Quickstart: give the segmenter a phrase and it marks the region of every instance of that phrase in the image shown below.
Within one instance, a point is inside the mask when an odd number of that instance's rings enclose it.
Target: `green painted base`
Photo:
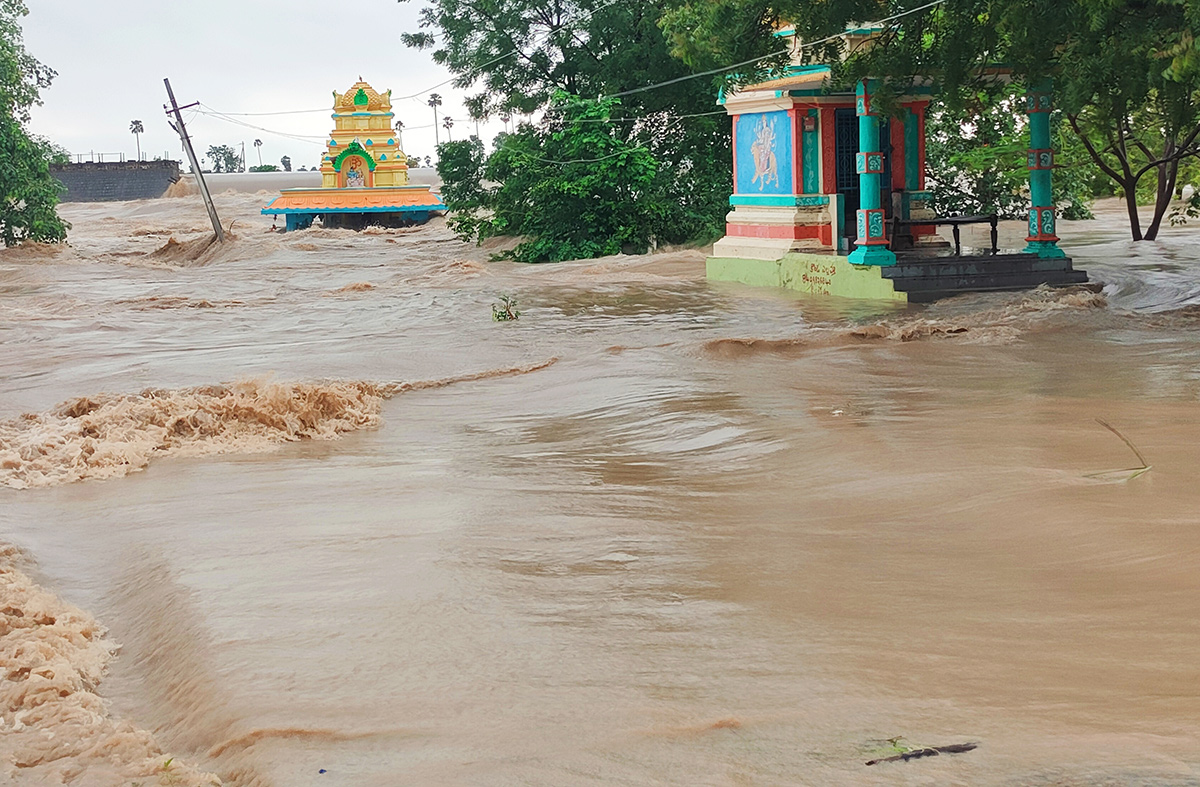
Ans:
[[[882,277],[880,265],[853,265],[848,258],[826,254],[804,253],[789,253],[779,260],[758,260],[722,257],[709,257],[706,265],[707,279],[714,281],[730,281],[764,287],[782,287],[801,292],[850,298],[907,302],[907,295],[894,289],[893,282]]]
[[[888,266],[896,264],[896,255],[885,246],[867,246],[859,245],[849,255],[848,259],[852,264],[861,265]]]
[[[1064,258],[1067,256],[1065,251],[1058,247],[1057,243],[1053,241],[1029,241],[1022,253],[1031,254],[1035,254],[1043,258]]]

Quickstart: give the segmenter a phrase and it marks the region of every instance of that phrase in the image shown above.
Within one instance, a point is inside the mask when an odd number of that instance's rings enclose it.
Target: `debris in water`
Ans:
[[[1104,420],[1097,418],[1096,422],[1120,438],[1131,450],[1141,463],[1140,467],[1117,470],[1103,471],[1086,475],[1084,477],[1102,479],[1109,478],[1119,481],[1128,482],[1150,471],[1152,468],[1140,451],[1123,433]]]
[[[517,320],[520,316],[521,312],[516,309],[517,302],[514,297],[507,295],[500,295],[501,304],[492,304],[492,313],[494,321],[500,322],[513,321]]]
[[[904,739],[897,737],[888,740],[892,750],[900,752],[892,756],[868,760],[865,765],[872,766],[881,763],[907,761],[913,759],[935,756],[942,754],[952,754],[969,752],[977,748],[979,744],[974,742],[934,747],[908,747],[898,742]]]

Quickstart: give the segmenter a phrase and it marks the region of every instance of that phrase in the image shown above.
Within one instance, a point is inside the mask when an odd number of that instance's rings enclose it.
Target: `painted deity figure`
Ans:
[[[357,162],[351,164],[346,177],[346,184],[347,188],[364,188],[367,184],[363,173]]]
[[[779,186],[778,162],[775,151],[776,137],[774,127],[765,114],[760,120],[754,141],[751,146],[751,151],[755,172],[752,183],[763,189],[772,184]]]

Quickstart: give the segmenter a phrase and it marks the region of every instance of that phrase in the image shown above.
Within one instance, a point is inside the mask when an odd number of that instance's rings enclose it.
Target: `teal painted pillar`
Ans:
[[[1029,216],[1027,244],[1025,252],[1047,258],[1066,257],[1065,252],[1056,245],[1059,239],[1056,234],[1056,213],[1052,192],[1052,171],[1054,164],[1054,154],[1051,142],[1051,113],[1053,106],[1050,80],[1046,80],[1037,84],[1027,92],[1026,107],[1029,118],[1030,134],[1030,148],[1028,152],[1028,166],[1030,173],[1031,206]]]
[[[860,208],[857,212],[857,231],[856,248],[848,257],[852,264],[885,266],[896,264],[896,256],[888,247],[886,232],[885,212],[882,205],[882,178],[884,170],[880,141],[880,124],[878,116],[873,109],[871,99],[871,86],[868,80],[858,82],[856,106],[859,123],[859,151],[856,158],[856,166],[860,184]]]

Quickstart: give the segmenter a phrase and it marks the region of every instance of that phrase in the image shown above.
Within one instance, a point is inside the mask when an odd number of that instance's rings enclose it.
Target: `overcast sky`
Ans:
[[[318,165],[324,147],[321,138],[331,130],[332,92],[347,90],[361,76],[381,92],[392,89],[394,98],[420,92],[420,99],[393,102],[397,119],[404,122],[403,142],[406,152],[425,155],[434,153],[433,111],[424,103],[431,89],[444,97],[440,113],[455,118],[454,139],[474,131],[461,102],[469,93],[447,85],[431,88],[451,76],[425,53],[409,49],[400,42],[400,33],[414,30],[421,1],[363,0],[353,3],[304,0],[28,0],[31,12],[24,22],[26,49],[60,74],[43,96],[45,106],[34,109],[32,129],[75,153],[135,154],[135,139],[128,129],[133,118],[143,120],[142,148],[147,154],[182,159],[178,138],[168,126],[162,108],[167,99],[162,80],[169,77],[180,105],[198,101],[225,113],[257,113],[317,109],[323,112],[238,118],[267,130],[245,128],[202,115],[185,114],[200,155],[212,144],[246,145],[248,163],[258,163],[252,140],[262,139],[262,162],[277,164],[283,155],[291,156],[294,167]],[[482,128],[485,141],[502,129],[496,119]],[[314,136],[313,140],[294,140],[270,132]]]

